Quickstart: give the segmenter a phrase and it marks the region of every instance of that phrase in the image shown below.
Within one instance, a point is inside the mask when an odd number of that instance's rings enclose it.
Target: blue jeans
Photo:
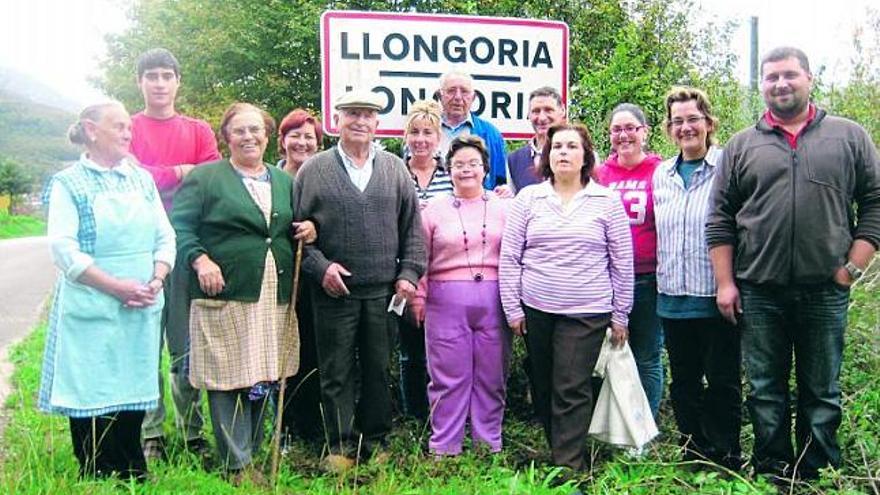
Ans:
[[[657,293],[656,276],[652,273],[637,275],[635,279],[634,304],[629,316],[629,341],[637,366],[641,382],[653,415],[656,420],[663,393],[664,385],[664,370],[661,359],[661,354],[663,346],[663,333],[661,323],[656,311]]]
[[[744,312],[742,316],[744,365],[750,389],[747,401],[755,436],[753,459],[756,471],[789,477],[796,475],[815,479],[820,468],[840,465],[840,453],[836,433],[841,420],[841,396],[839,383],[850,290],[830,282],[820,284],[792,286],[758,285],[739,281]],[[797,453],[792,448],[789,380],[794,353],[797,394],[797,412],[795,430]]]

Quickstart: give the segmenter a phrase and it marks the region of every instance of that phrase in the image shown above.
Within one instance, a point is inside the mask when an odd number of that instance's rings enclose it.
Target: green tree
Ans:
[[[880,110],[877,105],[880,100],[880,36],[880,10],[867,8],[865,18],[865,23],[857,28],[853,34],[853,44],[856,54],[852,62],[852,67],[849,80],[842,86],[832,86],[822,93],[822,99],[829,111],[852,119],[865,127],[876,144],[880,145]]]
[[[23,166],[11,159],[0,157],[0,195],[9,195],[10,201],[7,213],[12,214],[21,196],[30,192],[32,187],[32,179]]]
[[[732,77],[732,63],[716,63],[700,70],[696,61],[730,61],[727,46],[717,40],[709,52],[699,42],[718,38],[689,26],[691,0],[645,0],[634,3],[618,0],[484,0],[241,0],[235,3],[216,0],[153,0],[136,2],[131,11],[132,26],[125,32],[108,38],[108,57],[103,61],[104,75],[97,82],[107,93],[121,99],[132,110],[142,107],[142,100],[134,82],[136,56],[147,49],[162,45],[176,54],[182,65],[183,84],[179,100],[179,110],[216,123],[227,104],[238,99],[258,103],[278,118],[293,107],[320,108],[320,70],[319,21],[321,13],[328,9],[462,14],[560,20],[570,27],[570,100],[573,116],[587,124],[604,150],[607,141],[605,115],[617,103],[628,100],[645,106],[653,123],[662,121],[662,96],[673,83],[713,80],[727,98],[739,98],[743,95],[727,86],[739,87]],[[655,131],[651,145],[663,146],[666,142]],[[724,107],[741,108],[743,102],[737,101]]]

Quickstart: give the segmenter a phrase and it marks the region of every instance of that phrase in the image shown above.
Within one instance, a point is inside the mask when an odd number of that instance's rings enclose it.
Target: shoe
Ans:
[[[186,450],[198,458],[202,465],[206,467],[209,466],[212,459],[212,450],[206,439],[200,437],[185,441]]]
[[[334,474],[340,474],[345,472],[355,466],[355,460],[351,458],[341,455],[330,454],[321,461],[321,468],[326,472]]]
[[[164,437],[156,437],[154,438],[149,438],[144,440],[142,450],[143,450],[143,454],[147,462],[153,462],[161,460],[164,461],[167,459],[167,451]]]

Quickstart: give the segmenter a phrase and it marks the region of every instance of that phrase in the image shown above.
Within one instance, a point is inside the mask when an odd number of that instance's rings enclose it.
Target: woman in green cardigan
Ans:
[[[274,132],[275,122],[265,111],[247,103],[234,103],[224,114],[220,127],[221,138],[228,146],[231,157],[196,169],[187,176],[175,198],[172,219],[177,235],[179,260],[192,268],[189,379],[194,387],[207,390],[213,428],[222,462],[235,480],[261,477],[251,466],[253,456],[259,449],[270,392],[279,380],[294,375],[298,368],[299,339],[296,323],[289,306],[291,292],[294,255],[290,229],[294,225],[295,237],[312,243],[316,237],[312,222],[293,223],[291,201],[292,181],[286,173],[262,162],[269,135]]]

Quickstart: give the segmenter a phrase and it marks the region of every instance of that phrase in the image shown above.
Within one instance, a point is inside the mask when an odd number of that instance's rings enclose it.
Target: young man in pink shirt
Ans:
[[[183,179],[196,165],[220,159],[214,132],[206,122],[177,113],[175,107],[176,95],[180,85],[179,61],[167,50],[158,47],[140,55],[137,66],[137,84],[143,94],[145,109],[132,117],[132,138],[130,150],[144,168],[150,172],[161,194],[166,211],[170,212],[173,196]],[[201,435],[202,419],[199,391],[192,388],[183,369],[183,362],[187,352],[189,309],[187,265],[181,263],[165,281],[165,304],[163,317],[164,335],[171,358],[170,374],[173,398],[177,411],[177,425],[184,431],[187,448],[203,456],[210,450]],[[162,397],[164,388],[160,371],[160,399],[158,409],[147,413],[142,427],[144,455],[149,460],[163,457],[165,453],[163,425],[165,414]]]

